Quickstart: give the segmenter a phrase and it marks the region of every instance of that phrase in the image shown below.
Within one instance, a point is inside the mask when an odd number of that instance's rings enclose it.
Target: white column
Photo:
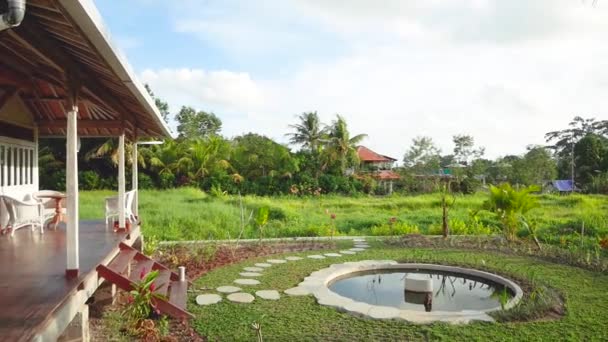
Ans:
[[[78,138],[77,133],[77,122],[78,106],[73,106],[71,110],[67,113],[67,143],[66,166],[66,191],[67,215],[68,219],[67,224],[66,238],[67,250],[67,266],[66,275],[70,276],[77,276],[79,267],[79,233],[78,180],[78,159],[77,142]]]
[[[37,192],[39,189],[39,175],[38,170],[39,148],[39,134],[38,127],[34,127],[34,141],[35,143],[33,157],[33,172],[32,170],[33,178],[33,182],[34,188]]]
[[[118,170],[118,195],[119,217],[119,229],[126,228],[125,209],[125,194],[126,190],[125,177],[125,137],[124,132],[119,136],[119,147]]]
[[[138,210],[138,182],[138,147],[137,142],[133,142],[132,163],[132,189],[134,192],[134,200],[133,198],[134,203],[133,205],[134,209],[134,213],[137,217],[139,215]]]

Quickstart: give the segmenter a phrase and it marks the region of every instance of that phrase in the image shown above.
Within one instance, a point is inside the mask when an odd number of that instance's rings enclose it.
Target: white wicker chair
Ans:
[[[40,198],[40,196],[60,196],[65,195],[59,191],[49,190],[42,190],[32,194],[32,197],[43,205],[43,217],[44,223],[50,219],[54,218],[56,214],[56,200],[51,198]],[[60,204],[62,205],[61,210],[62,215],[66,215],[67,211],[66,206],[66,202],[65,200]]]
[[[117,220],[119,215],[118,196],[114,196],[105,198],[105,218],[106,226],[110,224],[112,219]],[[136,194],[136,190],[132,190],[125,193],[125,216],[126,220],[132,224],[137,223],[137,218],[133,211],[134,199]]]
[[[42,204],[34,200],[19,200],[9,196],[3,195],[0,199],[3,203],[4,207],[8,213],[8,222],[2,231],[3,235],[8,229],[13,237],[15,230],[24,227],[31,226],[32,230],[39,226],[41,235],[44,231],[43,224],[43,208]]]

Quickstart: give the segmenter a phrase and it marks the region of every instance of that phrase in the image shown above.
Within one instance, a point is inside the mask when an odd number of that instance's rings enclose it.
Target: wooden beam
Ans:
[[[2,108],[7,101],[16,93],[17,89],[17,87],[5,87],[4,89],[4,93],[1,97],[0,95],[0,109],[2,109]]]
[[[78,128],[87,129],[98,128],[115,129],[119,129],[124,127],[121,120],[78,120]],[[41,120],[37,122],[37,126],[40,128],[50,129],[67,128],[67,120],[62,119],[60,120]]]

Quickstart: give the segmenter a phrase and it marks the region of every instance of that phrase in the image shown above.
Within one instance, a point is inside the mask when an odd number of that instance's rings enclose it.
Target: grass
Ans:
[[[538,286],[547,286],[562,294],[565,300],[566,314],[562,319],[526,322],[488,323],[474,323],[467,325],[434,324],[430,325],[415,325],[400,321],[381,321],[358,318],[317,304],[313,297],[294,297],[284,296],[278,301],[265,301],[258,299],[252,304],[244,305],[224,301],[216,305],[202,307],[194,304],[194,294],[189,300],[189,310],[197,316],[192,325],[203,335],[213,340],[232,341],[255,341],[255,331],[250,327],[253,322],[261,323],[265,341],[296,341],[407,340],[457,340],[478,341],[493,340],[498,341],[515,340],[538,341],[562,340],[581,341],[598,341],[608,339],[608,330],[605,325],[608,320],[608,275],[588,271],[573,267],[540,261],[536,259],[495,253],[450,250],[406,249],[385,247],[381,249],[375,248],[353,256],[343,256],[339,262],[369,259],[381,259],[462,265],[494,271],[518,279],[527,279]],[[283,265],[276,265],[266,270],[260,279],[263,285],[255,288],[284,290],[295,286],[310,273],[336,262],[336,259],[313,260],[307,259]],[[195,282],[195,288],[214,288],[218,286],[231,284],[243,266],[250,266],[268,258],[258,258],[212,271]],[[254,289],[244,290],[253,294]]]
[[[397,217],[400,225],[410,232],[414,228],[423,233],[437,234],[440,230],[441,214],[438,194],[425,194],[412,196],[366,197],[325,196],[317,197],[265,197],[247,196],[243,197],[246,218],[255,210],[263,206],[270,207],[270,219],[265,231],[265,237],[320,236],[330,235],[330,226],[334,223],[340,235],[362,235],[383,234],[388,231],[387,223],[390,217]],[[189,188],[168,190],[142,190],[140,196],[140,210],[145,234],[155,236],[161,240],[186,240],[223,239],[236,236],[239,232],[241,211],[238,196],[211,197],[197,189]],[[530,219],[537,224],[540,236],[577,235],[584,221],[587,236],[608,236],[608,196],[579,195],[565,196],[540,195],[541,207],[530,212]],[[475,223],[470,213],[480,209],[487,195],[480,193],[474,195],[458,196],[450,215],[452,227],[458,229],[454,234],[478,234],[496,231],[497,224],[492,213],[478,212]],[[109,191],[83,191],[80,196],[81,204],[81,219],[98,219],[103,217],[103,199],[116,193]],[[245,237],[254,238],[259,235],[251,222],[245,231]],[[327,213],[336,213],[336,218],[333,222]]]

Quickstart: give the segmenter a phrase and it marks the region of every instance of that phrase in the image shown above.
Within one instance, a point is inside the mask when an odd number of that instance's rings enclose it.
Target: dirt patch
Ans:
[[[237,247],[233,245],[201,244],[168,246],[160,248],[153,257],[161,263],[174,270],[179,266],[186,266],[188,280],[193,280],[217,268],[252,258],[274,254],[329,249],[335,248],[335,243],[327,241],[320,242],[311,241],[307,242],[270,244],[266,243],[243,244]],[[90,332],[92,341],[108,341],[108,329],[120,329],[120,322],[109,322],[103,315],[111,312],[118,315],[125,303],[123,291],[118,293],[114,304],[111,303],[111,286],[106,285],[98,290],[95,295],[96,300],[89,305],[90,313]],[[207,341],[207,339],[199,335],[190,325],[189,321],[169,320],[169,334],[161,341],[177,341],[192,342]]]

